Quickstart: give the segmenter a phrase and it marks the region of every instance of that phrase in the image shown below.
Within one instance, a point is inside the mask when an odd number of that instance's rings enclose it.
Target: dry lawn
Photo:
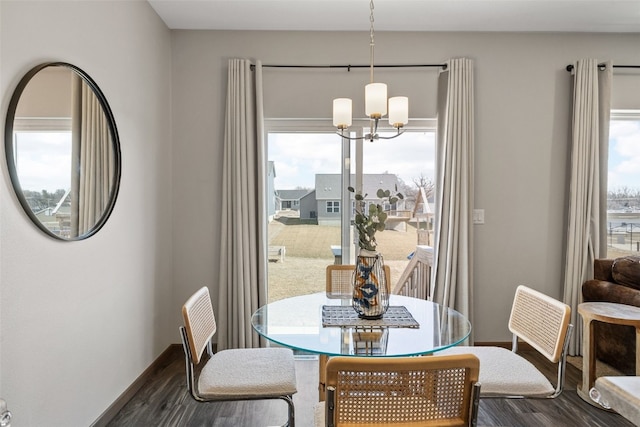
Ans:
[[[286,248],[285,262],[269,262],[269,302],[292,296],[325,291],[325,274],[326,266],[334,263],[334,258],[329,246],[340,244],[340,227],[322,226],[302,223],[298,218],[288,218],[282,217],[269,223],[269,245],[282,246]],[[379,246],[379,251],[383,254],[385,262],[391,269],[392,288],[398,281],[408,262],[407,255],[413,251],[417,242],[416,228],[408,223],[406,232],[387,230],[376,235]],[[624,251],[609,247],[609,258],[628,255],[629,251]]]
[[[323,226],[308,224],[303,224],[298,218],[280,218],[269,223],[269,246],[284,246],[286,250],[285,261],[269,262],[269,302],[292,296],[325,291],[325,276],[326,266],[334,263],[334,257],[329,246],[340,244],[340,227]],[[414,226],[408,225],[406,232],[387,230],[376,234],[380,253],[383,253],[385,264],[390,265],[392,286],[397,282],[409,261],[406,256],[413,251],[417,242],[417,234]]]

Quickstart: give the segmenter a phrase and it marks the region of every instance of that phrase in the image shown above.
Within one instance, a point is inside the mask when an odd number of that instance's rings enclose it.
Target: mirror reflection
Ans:
[[[77,240],[85,238],[97,232],[107,219],[114,205],[120,177],[120,156],[119,143],[113,117],[103,94],[91,78],[78,68],[66,63],[47,63],[34,68],[21,80],[10,103],[5,131],[5,148],[10,175],[19,200],[28,215],[38,227],[51,236],[63,240]]]

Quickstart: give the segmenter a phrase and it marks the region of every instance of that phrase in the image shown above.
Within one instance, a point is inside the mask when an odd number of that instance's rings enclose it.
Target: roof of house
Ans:
[[[420,214],[431,214],[432,212],[430,204],[424,188],[420,188],[417,196],[413,210],[413,215]]]
[[[364,199],[371,200],[377,200],[376,191],[380,189],[395,191],[398,183],[397,175],[385,173],[386,174],[363,174],[363,194],[367,195]],[[315,182],[316,190],[316,200],[339,200],[341,192],[341,174],[316,174]],[[351,182],[355,182],[355,175],[351,175]]]
[[[277,190],[277,194],[281,200],[298,200],[302,198],[313,190],[307,189],[297,189],[293,190]]]

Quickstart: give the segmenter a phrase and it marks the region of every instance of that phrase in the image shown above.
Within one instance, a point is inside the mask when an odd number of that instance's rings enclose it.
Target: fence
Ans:
[[[640,223],[628,222],[622,222],[620,221],[616,222],[610,221],[608,224],[608,245],[617,249],[633,252],[640,252]]]
[[[429,246],[418,245],[409,263],[405,269],[401,277],[391,293],[425,299],[431,299],[431,278],[433,262],[433,248]]]

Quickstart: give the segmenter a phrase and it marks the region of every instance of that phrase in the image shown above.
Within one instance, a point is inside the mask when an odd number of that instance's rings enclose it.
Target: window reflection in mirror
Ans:
[[[17,175],[21,185],[24,196],[32,212],[44,226],[53,233],[62,237],[71,238],[70,220],[71,214],[71,202],[70,198],[71,184],[71,150],[72,136],[70,128],[68,131],[53,132],[49,131],[14,131],[14,153]]]
[[[77,240],[85,238],[97,232],[106,221],[113,207],[118,190],[120,174],[120,150],[114,120],[104,96],[93,80],[81,70],[69,64],[61,63],[50,63],[35,67],[20,81],[10,102],[5,131],[5,148],[10,175],[17,196],[26,213],[37,226],[50,236],[64,240]]]

